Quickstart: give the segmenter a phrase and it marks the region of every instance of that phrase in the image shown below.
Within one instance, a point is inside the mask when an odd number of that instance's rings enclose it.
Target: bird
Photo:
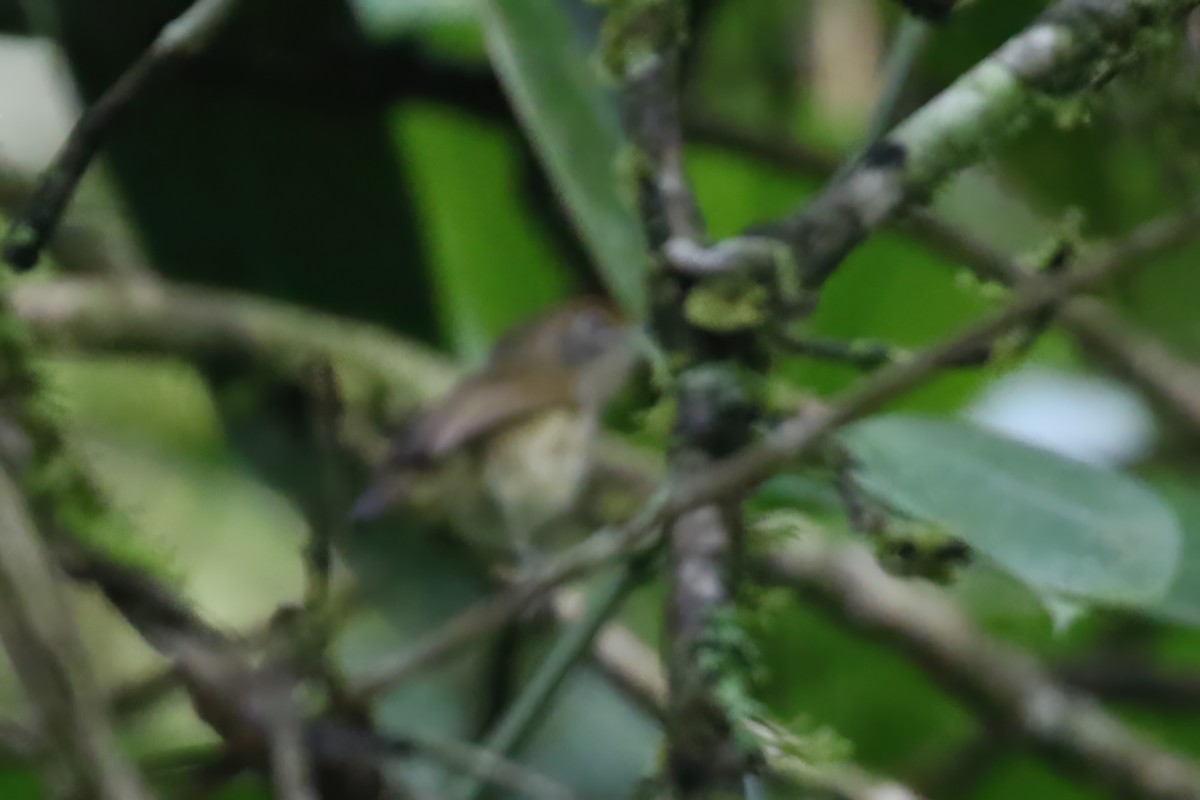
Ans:
[[[482,366],[417,415],[393,443],[349,513],[352,524],[362,524],[400,507],[415,510],[427,521],[445,523],[463,539],[491,555],[509,558],[526,565],[537,560],[554,533],[576,508],[589,476],[592,454],[604,412],[636,368],[639,350],[633,344],[634,325],[606,300],[584,297],[559,305],[511,328],[495,342]]]

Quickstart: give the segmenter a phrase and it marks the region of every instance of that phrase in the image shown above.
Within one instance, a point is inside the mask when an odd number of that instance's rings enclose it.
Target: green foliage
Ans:
[[[169,278],[226,286],[381,323],[474,360],[505,327],[593,282],[591,273],[637,314],[647,262],[628,190],[643,162],[621,139],[610,72],[645,56],[645,40],[679,35],[674,0],[587,1],[317,0],[287,8],[261,3],[200,69],[139,106],[105,149],[116,187],[152,268]],[[250,629],[279,602],[301,596],[306,513],[325,457],[289,428],[288,406],[267,402],[256,384],[210,394],[201,371],[157,361],[76,356],[41,367],[24,325],[5,314],[0,317],[0,396],[38,383],[31,432],[55,453],[57,429],[68,446],[29,475],[30,489],[100,543],[161,574],[169,549],[201,614],[230,629]],[[1200,496],[1184,459],[1170,479],[1153,480],[1178,517],[1182,551],[1169,512],[1131,479],[1072,464],[957,423],[884,417],[851,429],[864,485],[901,513],[879,552],[909,573],[953,536],[1001,570],[966,568],[935,590],[968,611],[978,626],[1052,659],[1087,657],[1112,618],[1104,608],[1055,638],[1033,596],[1060,615],[1081,600],[1153,613],[1145,656],[1188,671],[1200,660]],[[1181,205],[1200,177],[1194,73],[1168,58],[1102,90],[1074,97],[1017,143],[939,193],[936,206],[985,241],[1041,265],[1041,244],[1119,237],[1143,218]],[[738,612],[718,618],[701,657],[720,676],[719,698],[739,719],[801,722],[774,730],[777,745],[807,764],[853,755],[864,765],[916,784],[952,763],[979,725],[931,676],[886,646],[846,630],[790,594],[747,587]],[[820,54],[810,49],[815,2],[757,0],[751,3],[691,3],[682,69],[685,117],[719,116],[781,145],[814,144],[834,156],[859,142],[860,131],[824,107],[811,87]],[[338,544],[337,560],[361,582],[364,607],[337,642],[338,662],[351,674],[398,655],[494,588],[470,558],[436,534],[391,518]],[[1008,291],[961,278],[964,268],[901,231],[888,230],[851,254],[802,332],[846,341],[881,340],[909,352],[941,337],[1007,297]],[[594,799],[624,796],[637,776],[651,772],[660,725],[625,702],[590,666],[577,671],[519,759]],[[801,207],[823,181],[727,143],[701,143],[689,133],[686,160],[714,238]],[[185,0],[58,0],[66,54],[84,100],[94,99]],[[476,737],[497,672],[490,638],[446,665],[417,676],[381,701],[376,719],[387,729]],[[1044,0],[966,3],[933,36],[900,105],[906,113],[954,80],[1046,7]],[[1195,299],[1200,293],[1196,246],[1147,261],[1140,273],[1110,291],[1131,318],[1186,356],[1200,355]],[[777,476],[748,505],[751,556],[794,534],[852,536],[829,476],[816,471]],[[82,624],[104,685],[118,684],[153,663],[136,636],[85,597]],[[1028,758],[979,768],[977,798],[1098,798]],[[1009,365],[944,374],[894,407],[954,414]],[[761,322],[761,296],[715,284],[688,300],[695,320],[729,328]],[[797,356],[777,369],[780,394],[830,395],[861,378],[858,371]],[[183,702],[130,726],[146,753],[209,735]],[[343,75],[339,68],[366,43],[431,57],[413,90],[406,75]],[[662,639],[663,581],[635,597],[621,617],[646,643]],[[439,86],[442,67],[498,79],[513,109]],[[1129,718],[1175,748],[1200,748],[1193,720],[1142,712]],[[1067,335],[1057,333],[1032,351],[1032,361],[1071,370],[1092,364]],[[668,395],[641,416],[649,445],[663,448],[677,409]],[[7,766],[0,774],[0,796],[38,798],[35,772]],[[419,759],[403,769],[416,793],[439,794],[445,769]],[[100,480],[111,515],[74,496],[79,467]],[[594,20],[612,9],[655,24],[595,33]],[[839,69],[870,52],[872,31],[865,29],[830,62]],[[218,795],[234,800],[269,797],[266,782],[246,778]],[[513,669],[519,685],[546,643],[534,635]],[[1191,446],[1168,422],[1155,463]],[[898,18],[897,3],[821,4],[877,10],[887,26]],[[364,465],[337,461],[333,470],[351,491]],[[351,348],[332,327],[318,331],[338,354]],[[568,226],[537,202],[559,202]],[[9,4],[0,3],[0,25],[15,25]],[[534,188],[539,163],[551,189]]]
[[[741,747],[750,753],[756,749],[756,739],[749,728],[750,723],[764,714],[765,708],[754,698],[753,685],[762,679],[761,656],[752,638],[748,635],[742,610],[735,606],[722,606],[709,618],[703,637],[696,644],[695,665],[713,684],[713,694],[727,720],[733,725]]]
[[[43,791],[41,782],[38,775],[33,769],[20,767],[12,765],[4,765],[0,770],[0,794],[6,797],[20,798],[27,797],[37,797]]]
[[[1180,545],[1179,526],[1172,511],[1154,493],[1133,478],[1073,461],[963,423],[918,416],[892,415],[871,419],[848,428],[842,437],[856,459],[855,477],[862,487],[904,513],[932,522],[961,538],[983,556],[1048,598],[1142,607],[1152,606],[1162,599],[1174,577]]]
[[[497,126],[480,125],[477,120],[437,108],[411,106],[395,115],[396,142],[413,156],[412,180],[418,190],[424,247],[439,272],[436,292],[428,300],[437,304],[445,338],[467,362],[478,362],[499,332],[561,298],[570,286],[543,232],[513,191],[520,182],[519,163],[511,148],[512,136]]]
[[[1154,481],[1154,486],[1171,506],[1178,518],[1182,534],[1182,548],[1178,570],[1165,597],[1152,609],[1169,620],[1194,627],[1200,627],[1200,490],[1193,484],[1174,478]]]
[[[761,328],[769,317],[769,291],[761,283],[738,276],[729,276],[708,281],[688,293],[684,306],[687,319],[692,324],[702,329],[720,333],[732,333]]]
[[[969,733],[973,724],[968,714],[942,692],[935,682],[893,650],[835,625],[815,607],[792,601],[785,610],[764,616],[753,630],[767,676],[755,694],[777,720],[802,719],[815,728],[828,727],[854,744],[855,760],[881,770],[901,773],[930,752],[937,752]]]
[[[648,264],[640,226],[635,213],[631,185],[619,181],[618,164],[623,138],[616,110],[567,15],[564,4],[550,0],[533,0],[521,3],[488,0],[482,4],[484,27],[492,60],[525,129],[611,292],[635,319],[645,313],[645,277]]]
[[[601,60],[611,76],[620,77],[653,61],[659,52],[677,49],[683,42],[685,26],[684,4],[675,0],[600,0],[606,11],[605,22],[600,36],[599,53]]]
[[[46,393],[39,358],[28,330],[10,308],[6,290],[9,280],[0,281],[0,366],[0,404],[25,438],[28,450],[24,462],[15,465],[20,484],[28,499],[36,524],[50,536],[59,534],[77,537],[81,541],[130,564],[166,576],[171,570],[162,553],[140,545],[132,539],[130,522],[109,506],[101,490],[87,471],[81,457],[62,430],[62,415]]]
[[[955,579],[957,568],[962,567],[967,560],[963,545],[952,535],[936,525],[910,520],[891,519],[886,532],[877,543],[876,554],[881,566],[891,573],[907,577],[920,577],[939,584],[949,584]]]

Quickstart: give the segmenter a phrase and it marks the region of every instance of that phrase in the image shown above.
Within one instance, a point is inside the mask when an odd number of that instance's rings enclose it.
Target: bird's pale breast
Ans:
[[[526,544],[550,523],[573,507],[586,481],[596,424],[594,415],[574,409],[558,409],[543,413],[493,438],[488,444],[484,468],[485,482],[501,507],[512,536]]]

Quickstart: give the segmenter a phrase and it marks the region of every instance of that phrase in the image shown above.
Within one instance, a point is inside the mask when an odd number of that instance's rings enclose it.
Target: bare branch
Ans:
[[[267,759],[275,795],[278,800],[319,800],[314,784],[314,774],[305,736],[307,724],[295,695],[299,681],[291,666],[292,654],[288,651],[296,646],[282,630],[274,630],[263,663],[254,676],[247,672],[248,680],[243,681],[255,687],[254,695],[243,699],[249,713],[261,719],[264,734],[267,740]],[[190,665],[184,662],[182,670],[194,687],[196,678],[186,673]]]
[[[340,390],[333,367],[329,362],[316,363],[307,382],[312,399],[309,426],[320,460],[317,466],[319,485],[308,503],[309,541],[306,548],[307,588],[307,601],[311,608],[318,606],[328,595],[332,562],[332,544],[340,532],[344,519],[344,499],[335,465],[337,456],[343,451],[339,431],[344,409]]]
[[[1076,298],[1060,309],[1058,318],[1084,346],[1094,350],[1115,371],[1124,376],[1189,426],[1192,431],[1200,434],[1200,368],[1177,355],[1155,337],[1127,321],[1108,305],[1095,298]],[[928,211],[912,211],[897,218],[893,223],[951,262],[964,265],[982,279],[1013,286],[1032,276],[1014,259]],[[832,158],[793,142],[760,136],[733,125],[710,118],[696,120],[695,134],[699,139],[802,174],[823,178],[831,175],[837,164]],[[1132,239],[1137,245],[1117,252],[1145,264],[1195,239],[1200,231],[1200,202],[1191,202],[1180,212],[1165,215],[1138,228]],[[765,256],[745,253],[738,243],[749,237],[738,237],[704,248],[692,245],[672,251],[676,260],[701,275],[742,267],[755,270]],[[755,245],[765,252],[767,245]]]
[[[827,406],[801,415],[779,426],[760,443],[714,465],[674,492],[668,507],[692,508],[701,499],[722,495],[761,480],[802,454],[808,453],[817,442],[838,427],[870,413],[918,386],[937,372],[990,344],[997,337],[1045,308],[1062,302],[1074,293],[1097,287],[1131,267],[1130,263],[1111,257],[1081,268],[1062,277],[1045,280],[1014,297],[1007,305],[967,327],[942,343],[919,352],[910,359],[887,366],[842,394]]]
[[[756,566],[763,580],[792,588],[803,598],[831,611],[843,620],[895,644],[1001,728],[1010,727],[1033,744],[1053,762],[1070,768],[1073,774],[1103,781],[1118,797],[1175,800],[1200,798],[1200,771],[1188,761],[1127,728],[1088,697],[1065,688],[1026,653],[980,634],[954,606],[922,593],[883,572],[868,551],[809,536],[777,552]]]
[[[411,743],[412,748],[421,752],[450,768],[476,777],[482,782],[511,790],[535,800],[571,800],[575,796],[565,788],[544,776],[528,771],[488,750],[458,742],[419,735],[408,735],[403,741]]]
[[[584,541],[550,558],[530,575],[467,608],[433,633],[401,653],[389,663],[362,673],[352,681],[346,693],[358,703],[368,702],[421,671],[452,656],[477,639],[496,631],[516,618],[530,606],[571,581],[644,549],[642,538],[657,529],[655,522],[661,512],[662,501],[652,501],[621,530],[602,530]],[[565,611],[578,603],[565,596],[555,601]],[[583,627],[579,631],[586,634],[589,628]],[[618,588],[625,589],[623,580]],[[599,605],[604,610],[608,603]]]
[[[1151,398],[1162,403],[1194,432],[1200,433],[1200,367],[1178,356],[1158,339],[1127,321],[1115,310],[1095,298],[1075,298],[1060,308],[1059,316],[1066,328],[1086,347],[1092,348],[1119,374],[1131,381]],[[1026,287],[1041,279],[1023,268],[1012,259],[988,247],[963,231],[929,214],[919,213],[904,222],[921,239],[952,259],[964,263],[983,279],[997,281],[1011,287]],[[1181,210],[1152,220],[1140,226],[1108,254],[1109,261],[1127,261],[1132,272],[1197,237],[1200,226],[1200,200],[1195,200]]]
[[[148,280],[113,280],[83,278],[21,283],[13,287],[10,300],[18,316],[26,321],[43,344],[65,349],[76,347],[200,358],[215,355],[230,355],[254,360],[284,374],[295,374],[299,380],[308,364],[327,362],[334,364],[342,378],[355,384],[352,388],[385,389],[418,402],[431,399],[447,389],[459,372],[429,349],[398,338],[380,328],[302,309],[293,305],[237,293]]]
[[[11,661],[37,713],[38,725],[54,751],[46,773],[46,792],[59,797],[95,797],[104,800],[142,800],[151,797],[136,772],[122,754],[89,673],[78,633],[51,561],[43,549],[18,490],[6,471],[0,468],[0,634]]]
[[[669,2],[633,11],[630,19],[616,19],[617,9],[608,24],[615,29],[613,49],[622,52],[630,49],[631,42],[645,57],[632,56],[630,63],[623,64],[622,112],[625,129],[643,159],[639,190],[639,201],[648,244],[652,253],[656,253],[668,238],[676,237],[702,242],[704,223],[686,172],[677,90],[678,76],[678,45],[683,32],[683,5]],[[647,37],[645,31],[656,32]]]
[[[532,678],[486,739],[484,745],[487,751],[504,758],[517,749],[541,717],[575,664],[588,653],[598,632],[619,609],[628,596],[644,577],[641,560],[633,560],[622,567],[616,578],[602,588],[595,602],[581,621],[566,629]],[[482,782],[472,781],[460,795],[465,800],[475,800],[482,789]]]
[[[22,215],[14,221],[4,238],[3,247],[4,258],[18,272],[34,267],[55,230],[80,180],[114,125],[122,119],[132,105],[146,93],[151,86],[182,61],[203,49],[214,34],[236,6],[238,0],[197,0],[184,14],[167,24],[143,55],[97,100],[80,117],[52,163],[43,174]]]
[[[97,274],[114,276],[144,274],[146,269],[126,243],[118,238],[108,226],[99,224],[81,215],[68,214],[60,221],[57,231],[47,245],[47,250],[59,267],[70,274]],[[32,195],[37,184],[32,177],[0,160],[0,212],[11,219],[17,217]]]
[[[151,578],[93,552],[73,551],[60,553],[72,578],[94,583],[134,628],[154,647],[171,659],[199,717],[219,734],[238,763],[256,769],[269,768],[279,797],[294,800],[320,795],[343,798],[376,797],[383,778],[377,774],[378,765],[387,758],[405,757],[417,751],[491,784],[514,790],[536,800],[570,800],[571,794],[553,782],[510,763],[500,755],[450,741],[414,734],[381,734],[325,714],[312,720],[301,716],[292,694],[298,681],[280,651],[262,667],[253,667],[239,649],[195,614],[182,600]],[[354,697],[343,696],[343,703],[355,705]]]
[[[287,709],[281,708],[269,728],[269,745],[272,780],[276,796],[280,800],[318,800],[310,778],[308,759],[304,747],[301,721],[294,718],[294,710],[289,702]]]

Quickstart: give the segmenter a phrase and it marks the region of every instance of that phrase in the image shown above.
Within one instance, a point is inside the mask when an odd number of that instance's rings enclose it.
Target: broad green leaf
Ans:
[[[1173,580],[1179,559],[1181,536],[1175,514],[1157,495],[1133,478],[1084,464],[983,430],[966,422],[899,414],[874,418],[850,427],[843,436],[858,462],[857,476],[865,489],[899,510],[941,526],[1044,597],[1120,605],[1146,606],[1160,601]]]
[[[618,116],[588,53],[561,3],[551,0],[525,0],[521,2],[485,1],[480,7],[490,58],[518,115],[572,219],[614,296],[636,317],[645,311],[644,283],[647,257],[631,194],[622,190],[617,164],[623,141]]]

